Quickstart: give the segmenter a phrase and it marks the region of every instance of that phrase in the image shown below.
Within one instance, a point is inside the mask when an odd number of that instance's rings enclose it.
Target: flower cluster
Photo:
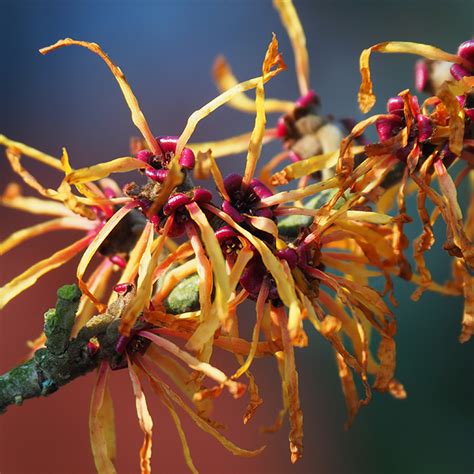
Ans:
[[[75,276],[82,293],[71,336],[90,334],[86,350],[96,361],[98,375],[91,406],[90,431],[95,462],[98,472],[115,472],[112,447],[113,412],[107,382],[110,370],[128,369],[137,403],[137,414],[145,439],[140,454],[141,472],[150,472],[152,423],[141,384],[145,378],[174,418],[189,470],[196,472],[175,406],[180,407],[201,427],[235,455],[254,456],[262,450],[243,450],[225,438],[208,417],[211,402],[225,389],[237,398],[245,395],[244,374],[248,380],[249,403],[243,418],[246,424],[262,402],[256,381],[249,370],[257,356],[273,356],[281,374],[283,406],[272,429],[279,429],[288,415],[291,459],[294,463],[303,455],[303,421],[294,348],[308,346],[307,330],[312,326],[333,348],[351,425],[360,407],[369,403],[374,389],[405,399],[405,389],[395,376],[396,360],[393,277],[401,277],[416,284],[414,300],[427,290],[466,298],[461,341],[467,341],[474,332],[474,281],[471,273],[474,263],[474,206],[472,201],[464,222],[455,189],[468,176],[473,177],[474,41],[463,42],[455,56],[430,46],[411,43],[380,43],[361,53],[362,83],[358,99],[365,113],[375,104],[368,58],[372,52],[415,53],[428,59],[417,64],[417,87],[435,94],[421,103],[407,90],[388,100],[387,113],[374,116],[354,125],[319,115],[319,98],[309,87],[309,67],[305,36],[296,11],[289,0],[274,1],[293,46],[300,96],[295,102],[265,98],[265,84],[286,68],[274,36],[263,59],[261,75],[240,83],[222,56],[215,62],[214,75],[221,94],[192,114],[180,136],[154,136],[124,75],[97,44],[66,39],[40,51],[44,54],[70,44],[85,47],[102,58],[118,82],[142,139],[136,140],[133,155],[73,170],[65,149],[60,160],[0,135],[13,171],[43,198],[22,196],[18,185],[10,185],[1,198],[0,204],[28,212],[52,215],[56,218],[19,231],[0,243],[0,255],[42,233],[63,229],[82,229],[84,237],[41,261],[0,288],[0,309],[42,277],[83,251]],[[188,143],[197,125],[206,116],[225,104],[256,116],[252,132],[218,142]],[[439,215],[445,220],[447,237],[445,248],[453,258],[453,281],[443,286],[433,281],[423,256],[435,241],[433,226]],[[405,204],[406,194],[417,191],[423,234],[414,241],[414,269],[406,254],[408,243],[403,226],[412,219]],[[65,174],[58,189],[46,189],[20,163],[24,155]],[[248,299],[255,302],[254,330],[250,341],[239,335],[239,306]],[[216,158],[247,151],[244,169],[223,177]],[[218,369],[219,350],[234,353],[238,367],[230,376]],[[281,139],[282,150],[257,171],[265,142]],[[430,77],[441,61],[452,63],[450,81]],[[120,190],[109,174],[138,172],[134,180]],[[374,124],[380,141],[368,144],[362,134]],[[268,113],[279,113],[275,128],[265,128]],[[372,280],[383,278],[386,286],[382,294],[373,288]],[[32,345],[33,352],[44,346],[48,337],[41,335]],[[428,198],[435,206],[431,216],[426,208]],[[161,375],[170,377],[176,387],[170,387]],[[211,177],[213,187],[197,180]],[[364,392],[359,394],[355,377],[359,378]],[[255,88],[255,101],[244,93]],[[106,336],[93,330],[107,326]],[[460,167],[455,179],[448,173]],[[297,185],[278,190],[296,180]],[[395,202],[399,211],[390,213]],[[440,188],[431,185],[435,177]]]

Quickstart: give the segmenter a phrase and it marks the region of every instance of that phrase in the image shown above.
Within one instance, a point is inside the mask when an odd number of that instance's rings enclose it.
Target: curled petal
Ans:
[[[208,150],[207,156],[209,161],[210,170],[217,188],[224,200],[229,201],[231,200],[226,190],[223,177],[213,155],[212,150]]]
[[[109,294],[109,287],[112,276],[114,272],[114,266],[110,259],[104,259],[97,267],[87,281],[87,285],[98,299],[106,298],[107,294]],[[98,313],[93,302],[89,299],[87,295],[83,295],[81,298],[73,328],[71,332],[71,337],[75,338],[79,332],[92,317]],[[112,292],[115,296],[118,293]],[[108,303],[111,303],[110,298]]]
[[[84,237],[84,238],[65,248],[55,253],[49,257],[37,263],[2,287],[0,289],[0,309],[2,309],[5,305],[19,294],[34,285],[39,278],[50,271],[61,266],[76,256],[80,252],[90,244],[90,237]]]
[[[266,121],[264,84],[266,75],[271,73],[272,68],[276,67],[281,69],[285,68],[281,55],[278,50],[278,42],[275,35],[273,34],[272,40],[268,48],[262,67],[262,76],[261,80],[256,87],[256,98],[255,102],[256,116],[254,128],[252,132],[247,155],[245,171],[243,178],[244,186],[248,186],[252,180],[261,152],[265,130]]]
[[[437,95],[443,102],[449,114],[449,150],[457,156],[459,156],[463,150],[464,128],[464,112],[457,98],[458,92],[455,86],[449,83],[445,83],[441,87]]]
[[[263,283],[261,287],[257,300],[256,309],[256,322],[253,330],[251,348],[248,356],[244,364],[238,369],[233,378],[238,378],[247,371],[250,367],[255,356],[256,351],[260,333],[260,329],[262,321],[264,317],[264,313],[269,310],[269,305],[265,303],[268,296],[269,290],[268,284]]]
[[[195,402],[199,412],[205,416],[209,415],[212,408],[211,402],[207,399],[197,403],[194,399],[194,395],[200,389],[200,380],[193,377],[192,373],[181,365],[178,361],[164,353],[164,351],[160,350],[154,345],[150,345],[146,352],[144,358],[155,365],[161,371],[165,373],[170,379],[190,401]]]
[[[11,140],[4,135],[0,134],[0,145],[3,145],[8,148],[12,149],[21,154],[29,157],[58,170],[61,171],[63,170],[60,160],[54,157],[33,148],[26,145],[22,143]]]
[[[241,249],[233,266],[229,277],[229,281],[230,291],[234,292],[245,268],[250,260],[253,258],[254,253],[251,249],[247,248]]]
[[[140,131],[147,142],[151,150],[156,154],[160,154],[160,148],[150,129],[146,120],[140,108],[137,100],[126,80],[125,76],[119,67],[116,66],[105,53],[98,44],[66,38],[50,46],[40,49],[40,53],[44,55],[52,51],[62,47],[74,45],[83,47],[98,55],[107,65],[117,81],[130,110],[133,122]]]
[[[41,195],[57,201],[61,201],[65,206],[76,214],[78,214],[92,220],[96,218],[96,216],[92,210],[80,202],[80,198],[72,194],[71,189],[67,182],[63,181],[57,190],[49,189],[46,188],[37,181],[35,177],[28,172],[21,164],[20,160],[21,156],[15,151],[11,149],[6,149],[6,155],[14,172],[20,176],[26,184],[35,190]]]
[[[470,275],[465,267],[459,262],[457,262],[457,266],[461,273],[462,277],[462,288],[464,295],[464,300],[465,298],[461,333],[458,340],[462,343],[468,342],[474,333],[474,277]]]
[[[373,92],[369,63],[371,52],[391,53],[405,53],[418,55],[428,59],[446,61],[461,64],[469,64],[469,62],[459,56],[448,53],[442,50],[429,45],[409,42],[384,42],[375,45],[363,51],[360,57],[360,69],[362,80],[358,96],[359,106],[364,113],[370,111],[375,103],[376,98]]]
[[[348,414],[348,420],[346,424],[346,429],[348,429],[352,423],[360,407],[360,401],[354,381],[352,373],[341,354],[336,353],[336,359],[339,371],[339,375],[346,403]]]
[[[244,186],[248,186],[255,172],[256,166],[261,154],[263,139],[265,131],[266,119],[264,99],[264,78],[262,77],[261,81],[257,84],[256,91],[256,99],[255,101],[256,115],[254,127],[251,136],[248,148],[245,171],[243,179]],[[276,41],[275,36],[274,39]]]
[[[380,362],[380,366],[376,374],[376,379],[374,383],[374,388],[380,391],[387,391],[389,388],[389,384],[393,378],[395,370],[396,360],[396,349],[395,342],[392,337],[383,336],[378,351],[378,355]]]
[[[129,255],[129,257],[125,268],[120,278],[121,282],[133,282],[135,278],[138,273],[138,269],[143,256],[147,248],[147,243],[149,242],[150,236],[153,232],[153,224],[147,223],[143,229],[141,234]]]
[[[238,84],[227,90],[211,101],[207,104],[191,114],[188,120],[185,128],[180,136],[176,149],[176,156],[179,156],[189,140],[192,134],[201,120],[221,106],[227,103],[236,96],[241,93],[257,87],[261,80],[262,76],[260,76]],[[267,71],[264,75],[264,82],[266,82],[284,69],[284,65],[280,60],[277,67],[271,71]]]
[[[289,436],[291,456],[291,462],[295,463],[303,456],[303,417],[300,405],[298,382],[298,376],[295,363],[294,351],[288,330],[288,323],[283,309],[278,307],[277,312],[278,320],[281,331],[283,350],[284,369],[282,378],[288,394],[288,404],[290,427],[290,432]]]
[[[219,91],[223,92],[233,87],[238,84],[238,81],[234,75],[230,66],[226,59],[222,56],[218,56],[214,62],[213,71],[213,77]],[[234,98],[229,101],[229,106],[241,111],[248,113],[255,113],[255,102],[248,97],[243,93],[239,93]],[[289,112],[294,109],[294,104],[292,102],[275,99],[267,99],[265,102],[265,110],[269,113],[284,113]]]
[[[200,323],[196,330],[187,343],[186,348],[195,351],[203,351],[204,346],[210,343],[215,333],[219,327],[219,317],[211,302],[211,297],[214,284],[214,275],[212,271],[211,263],[199,238],[197,230],[193,225],[188,225],[186,230],[196,256],[195,260],[199,279],[198,289],[199,293]]]
[[[254,216],[250,216],[248,219],[252,226],[256,228],[272,235],[277,239],[279,235],[278,230],[276,223],[272,219],[265,217]]]

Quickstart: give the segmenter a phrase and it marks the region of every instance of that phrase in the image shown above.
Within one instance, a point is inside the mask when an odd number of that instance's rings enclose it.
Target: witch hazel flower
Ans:
[[[159,156],[154,154],[154,153],[147,149],[139,151],[136,156],[136,158],[151,166],[145,168],[145,173],[148,178],[159,183],[163,183],[168,175],[168,166],[174,158],[179,137],[173,136],[164,136],[156,138],[156,139],[160,152]],[[186,170],[192,170],[195,165],[195,155],[191,149],[185,147],[182,152],[178,160],[179,165]]]
[[[249,245],[244,238],[237,233],[233,228],[228,225],[223,225],[216,230],[215,234],[218,241],[223,254],[227,262],[234,263],[237,257],[245,244]]]
[[[260,76],[239,84],[224,64],[219,81],[225,92],[193,113],[180,136],[157,136],[153,135],[124,76],[96,44],[66,39],[42,52],[70,45],[86,47],[104,60],[118,82],[145,142],[129,156],[77,170],[65,165],[65,186],[54,195],[80,213],[87,213],[92,223],[85,251],[76,274],[84,294],[76,318],[75,331],[98,329],[94,337],[87,337],[84,354],[94,359],[99,371],[91,405],[90,430],[95,462],[99,472],[114,472],[114,446],[103,441],[113,430],[113,410],[106,380],[111,369],[127,369],[131,378],[139,422],[145,436],[139,461],[142,472],[150,472],[153,424],[142,383],[146,380],[175,421],[189,470],[196,472],[175,407],[183,408],[195,422],[236,455],[253,456],[262,450],[246,451],[231,444],[207,419],[206,404],[226,389],[235,399],[243,395],[246,387],[238,380],[245,375],[249,381],[250,401],[243,418],[246,424],[262,401],[250,369],[256,357],[272,356],[277,362],[282,384],[282,407],[271,430],[276,431],[288,415],[291,462],[296,462],[303,455],[303,420],[294,348],[307,346],[306,326],[312,325],[333,347],[351,424],[358,410],[370,401],[373,388],[403,399],[406,395],[402,384],[395,379],[395,344],[396,322],[382,295],[371,287],[370,278],[384,276],[388,293],[392,288],[391,274],[403,275],[406,211],[403,200],[407,181],[411,176],[450,224],[451,252],[457,257],[467,302],[471,297],[469,279],[460,259],[471,250],[459,230],[455,186],[446,171],[448,153],[460,158],[459,143],[464,144],[462,108],[471,109],[469,95],[433,100],[420,106],[408,92],[389,100],[388,113],[357,124],[338,152],[338,133],[330,134],[330,120],[318,116],[318,98],[309,88],[309,66],[303,30],[291,0],[274,0],[292,42],[301,97],[295,103],[265,98],[265,83],[284,68],[275,37],[268,48]],[[256,115],[253,132],[227,141],[211,143],[205,155],[188,142],[200,120],[226,103]],[[278,136],[284,141],[284,152],[271,161],[270,169],[285,159],[291,160],[279,182],[255,177],[263,143]],[[106,199],[90,197],[98,182],[111,173],[137,170],[148,178],[144,185],[127,185],[125,199],[107,185],[101,191]],[[370,210],[377,197],[384,196],[386,175],[401,168],[403,172],[391,184],[398,194],[399,215],[395,217]],[[244,173],[223,178],[214,158],[243,147],[248,150]],[[239,304],[248,299],[255,301],[254,327],[250,341],[239,337]],[[192,169],[210,172],[223,202],[214,204],[210,190],[194,185],[190,176]],[[235,356],[239,368],[229,376],[210,362],[217,348],[226,350]],[[361,147],[352,146],[367,126],[375,124],[381,142]],[[419,247],[431,246],[431,223],[421,195],[418,202],[425,233]],[[122,253],[124,237],[135,224],[136,216],[142,224],[131,247]],[[280,233],[282,220],[304,216],[305,226],[290,224],[295,233]],[[276,130],[265,128],[266,112],[285,113]],[[87,281],[84,276],[94,255],[102,253],[107,256]],[[280,184],[300,178],[297,188],[274,193],[268,184]],[[421,276],[411,275],[413,281],[430,288],[428,271]],[[432,174],[438,178],[442,197],[429,187]],[[382,44],[374,50],[407,49],[407,45]],[[194,405],[192,409],[164,379],[163,375]],[[112,270],[120,281],[110,295]],[[336,175],[321,181],[319,173],[331,173],[337,163]],[[65,188],[74,184],[83,197],[76,197]],[[468,307],[463,337],[470,336]],[[375,331],[379,340],[376,356],[371,338]],[[255,87],[257,100],[253,101],[244,94]],[[415,256],[419,269],[424,270],[419,251]],[[303,199],[329,197],[323,203]],[[310,176],[320,182],[308,185]],[[362,64],[368,69],[367,53]]]
[[[123,196],[118,185],[110,179],[102,180],[98,185],[79,186],[82,196],[74,195],[67,181],[67,176],[71,171],[68,154],[64,149],[62,159],[56,158],[18,142],[9,139],[2,135],[0,139],[0,143],[6,147],[6,155],[13,169],[25,183],[42,197],[24,196],[19,185],[15,183],[10,183],[0,199],[0,205],[29,213],[53,217],[54,218],[23,229],[0,241],[0,255],[5,254],[20,245],[28,242],[32,239],[54,231],[79,230],[84,232],[83,236],[65,248],[57,251],[51,256],[36,263],[0,288],[0,309],[15,297],[33,285],[39,278],[64,264],[86,249],[116,212],[118,207],[128,202],[129,198]],[[120,268],[124,268],[127,256],[143,228],[144,223],[139,214],[130,215],[116,231],[112,239],[105,240],[99,250],[102,260],[97,272],[103,278],[113,264]],[[65,178],[56,190],[46,188],[24,168],[21,162],[23,156],[39,161],[56,170],[64,173]]]
[[[222,204],[222,210],[230,216],[238,223],[244,222],[247,216],[255,216],[259,217],[272,218],[273,216],[271,207],[261,205],[263,199],[273,195],[273,192],[264,184],[260,180],[253,178],[247,186],[243,181],[243,177],[233,172],[224,179],[224,187],[226,191],[226,196]]]
[[[334,152],[338,149],[343,136],[339,127],[330,116],[325,117],[320,114],[318,108],[320,101],[314,90],[310,89],[309,60],[305,34],[299,17],[292,3],[284,0],[275,0],[274,6],[279,14],[284,27],[290,39],[295,59],[295,67],[300,96],[295,102],[271,98],[265,99],[265,112],[284,114],[278,119],[275,128],[267,129],[264,136],[264,144],[275,139],[281,139],[283,146],[283,150],[272,158],[262,169],[259,176],[260,180],[268,185],[286,184],[282,175],[271,177],[274,167],[285,161],[295,162],[319,155]],[[244,151],[247,147],[246,134],[220,142],[196,145],[196,149],[204,150],[207,145],[215,147],[215,158],[226,156]],[[214,79],[219,90],[224,91],[237,82],[229,65],[223,57],[219,56],[216,60],[213,71]],[[255,110],[255,102],[243,93],[233,100],[229,102],[229,106],[244,112],[253,114]],[[316,180],[321,179],[321,170],[317,170],[312,176]],[[307,175],[300,184],[304,185],[311,176]],[[323,174],[328,175],[332,173],[328,166]],[[343,127],[345,121],[341,120]]]
[[[179,192],[172,194],[163,208],[163,219],[170,218],[172,215],[173,222],[168,233],[170,237],[179,237],[185,232],[186,228],[192,221],[187,207],[193,203],[199,206],[199,205],[210,202],[212,198],[212,193],[206,189],[197,187],[187,193]]]
[[[433,151],[433,147],[429,142],[434,130],[430,117],[421,113],[417,98],[414,96],[409,98],[408,113],[405,109],[405,102],[403,97],[397,96],[388,100],[387,105],[387,110],[388,114],[378,119],[375,124],[378,136],[381,142],[385,143],[397,136],[407,125],[406,113],[413,122],[410,128],[406,146],[396,150],[395,155],[399,160],[405,162],[408,156],[416,144],[422,146],[427,143],[425,154],[429,155]]]
[[[404,118],[400,112],[399,99],[395,99],[389,106],[390,115],[369,117],[355,126],[350,135],[343,141],[338,167],[341,172],[346,168],[344,175],[360,176],[365,173],[360,182],[353,185],[352,190],[365,193],[374,190],[373,197],[376,202],[381,193],[377,188],[391,172],[396,179],[389,180],[389,187],[396,191],[401,220],[394,223],[395,229],[393,244],[400,257],[400,267],[409,270],[409,265],[402,253],[409,244],[403,230],[403,220],[410,219],[405,202],[408,181],[412,180],[419,190],[418,209],[423,222],[423,232],[413,243],[413,253],[417,268],[419,286],[413,295],[415,301],[433,283],[423,255],[435,242],[433,223],[426,208],[426,196],[435,204],[435,216],[442,216],[446,226],[446,240],[444,247],[468,273],[474,266],[472,236],[468,222],[464,222],[461,208],[457,200],[457,188],[472,168],[470,157],[472,142],[471,98],[473,82],[472,71],[472,41],[461,44],[457,54],[451,54],[429,45],[404,42],[386,42],[375,45],[363,51],[360,58],[360,67],[362,80],[359,92],[359,106],[363,112],[368,112],[375,103],[369,62],[372,52],[415,54],[431,61],[442,61],[453,64],[454,78],[446,77],[437,84],[434,91],[435,95],[425,100],[421,107],[421,117],[413,105],[408,91],[399,94],[404,98]],[[361,164],[354,169],[354,154],[351,150],[353,139],[373,123],[378,123],[378,130],[382,143],[364,146]],[[465,164],[464,169],[454,178],[448,172],[458,163]],[[417,69],[417,81],[420,88],[424,86],[426,78],[422,69]],[[470,293],[466,293],[461,284],[460,288],[465,293],[466,309],[464,319],[468,321]],[[415,279],[410,271],[403,271],[403,278]],[[439,182],[439,192],[431,184],[434,177]],[[378,172],[365,171],[376,166],[380,167]],[[406,157],[406,165],[398,159]],[[382,167],[389,173],[380,174]],[[408,151],[407,144],[414,146]],[[393,173],[398,167],[401,172]],[[466,332],[463,328],[463,341]]]

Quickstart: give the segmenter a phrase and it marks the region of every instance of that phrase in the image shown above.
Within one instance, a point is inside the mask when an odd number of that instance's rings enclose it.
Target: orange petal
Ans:
[[[0,289],[0,309],[2,309],[5,305],[19,294],[34,285],[39,278],[45,274],[59,267],[73,258],[80,252],[89,245],[90,237],[84,237],[84,238],[65,248],[58,251],[49,257],[37,263],[2,287]]]
[[[260,327],[264,316],[264,312],[269,311],[269,305],[265,303],[268,296],[269,289],[268,284],[264,283],[261,287],[257,300],[256,307],[256,321],[253,332],[252,337],[252,341],[250,351],[245,362],[236,372],[233,377],[233,378],[237,379],[247,371],[250,367],[252,363],[255,356],[256,351],[260,333]]]
[[[156,141],[140,108],[137,100],[126,80],[125,76],[119,67],[116,66],[105,53],[98,44],[66,38],[57,42],[53,45],[40,49],[40,54],[46,54],[61,47],[75,45],[83,47],[98,55],[107,65],[117,81],[130,110],[133,122],[140,131],[147,142],[151,150],[156,154],[160,154],[161,151]]]
[[[73,229],[84,230],[92,230],[96,224],[88,220],[75,217],[61,217],[26,228],[16,231],[0,243],[0,256],[3,255],[20,244],[30,239],[52,231],[59,230]]]
[[[292,201],[297,201],[320,192],[326,189],[330,189],[337,188],[339,184],[339,180],[338,177],[333,177],[323,181],[305,187],[305,188],[288,191],[284,191],[263,199],[261,201],[263,206],[272,206]]]
[[[144,434],[144,439],[142,447],[140,451],[140,465],[142,474],[151,474],[151,468],[152,437],[153,421],[149,413],[145,396],[143,392],[141,384],[135,368],[127,355],[128,363],[128,370],[132,384],[134,395],[135,395],[136,409],[140,427]]]
[[[128,172],[132,170],[145,168],[146,166],[144,162],[132,157],[121,157],[113,160],[73,171],[67,176],[67,183],[75,184],[99,180],[107,177],[112,173],[117,173]]]
[[[396,349],[395,342],[392,337],[383,336],[378,351],[378,355],[380,362],[380,366],[378,371],[376,374],[376,379],[374,383],[374,388],[380,391],[387,391],[389,387],[389,384],[393,378],[396,364]]]
[[[158,396],[163,404],[168,410],[172,418],[177,430],[182,446],[183,454],[187,465],[190,471],[194,474],[199,474],[193,462],[190,451],[186,436],[184,431],[179,417],[175,410],[171,400],[166,391],[162,389],[160,383],[151,376],[147,374],[149,379],[150,384],[155,392]]]
[[[227,61],[223,56],[218,56],[215,61],[213,68],[213,77],[219,91],[223,92],[233,87],[238,84],[238,81],[234,75],[230,66]],[[228,103],[229,106],[246,113],[255,113],[255,102],[243,93],[239,93],[232,99]],[[294,104],[292,102],[275,99],[267,99],[265,102],[265,110],[269,113],[284,113],[289,112],[294,109]]]
[[[14,172],[20,176],[26,184],[43,196],[62,202],[65,206],[77,214],[79,214],[92,220],[96,218],[96,216],[92,210],[80,203],[80,199],[72,194],[70,187],[67,183],[63,181],[57,190],[49,189],[46,188],[37,181],[35,177],[28,172],[21,164],[20,160],[21,156],[15,151],[11,149],[6,149],[6,155]]]
[[[196,111],[192,113],[188,120],[185,128],[179,138],[176,150],[175,158],[178,159],[191,136],[200,121],[218,108],[227,103],[239,94],[246,91],[257,87],[261,80],[262,76],[260,76],[238,84],[227,90],[211,101]],[[284,64],[280,61],[277,67],[271,71],[265,71],[264,78],[264,82],[266,82],[284,69]]]
[[[242,395],[244,386],[230,379],[220,370],[205,362],[203,362],[186,352],[182,350],[176,345],[170,341],[148,331],[142,331],[138,334],[150,340],[159,347],[169,352],[180,359],[193,369],[201,372],[208,377],[214,380],[220,384],[227,387],[230,393],[236,398],[240,397]]]
[[[265,131],[266,120],[265,107],[265,98],[264,85],[265,75],[275,66],[281,66],[281,56],[278,50],[278,42],[274,34],[272,40],[268,48],[262,67],[262,80],[257,84],[256,91],[256,98],[255,102],[256,116],[254,127],[250,139],[246,161],[246,165],[242,183],[247,187],[254,175],[257,164],[260,157]]]
[[[197,272],[199,276],[199,284],[198,288],[199,292],[200,320],[200,324],[186,345],[187,349],[197,352],[202,352],[206,344],[209,344],[219,326],[219,317],[211,302],[211,296],[214,283],[214,277],[210,260],[207,256],[196,229],[190,227],[187,232],[196,256]]]
[[[171,400],[179,406],[187,413],[200,429],[214,437],[218,441],[229,451],[233,454],[244,457],[252,457],[256,456],[262,452],[265,446],[253,451],[242,449],[227,439],[215,428],[206,420],[201,417],[197,414],[175,393],[163,382],[158,379],[153,373],[153,371],[150,367],[145,365],[147,372],[155,381],[159,383],[161,387],[167,394]]]
[[[360,88],[358,98],[360,109],[365,113],[369,111],[375,103],[376,98],[373,92],[369,63],[371,52],[391,53],[402,53],[419,55],[428,59],[446,61],[461,64],[466,63],[466,60],[456,55],[444,52],[444,51],[429,45],[409,42],[384,42],[375,45],[363,51],[360,57],[360,70],[362,78],[362,82]]]
[[[159,289],[153,298],[153,303],[157,304],[164,300],[179,282],[193,274],[197,273],[197,260],[194,258],[189,260],[185,263],[179,266],[168,271],[165,275]],[[153,279],[156,281],[156,274]]]
[[[65,216],[74,216],[73,212],[66,208],[62,203],[58,202],[41,199],[33,197],[28,197],[22,196],[20,187],[16,182],[8,184],[4,193],[0,198],[0,205],[10,208],[40,215]]]
[[[148,221],[135,245],[130,253],[126,266],[119,280],[124,283],[127,282],[133,282],[137,275],[139,266],[144,253],[146,249],[151,235],[153,235],[153,225]]]
[[[111,232],[119,223],[136,205],[128,205],[123,207],[112,216],[92,241],[83,255],[78,265],[76,273],[78,280],[79,286],[83,292],[89,296],[95,303],[98,303],[93,294],[89,290],[83,280],[83,277],[88,266],[94,255]],[[102,311],[106,308],[99,305]]]
[[[309,175],[312,173],[335,166],[338,160],[339,154],[339,150],[336,151],[315,156],[302,160],[298,161],[287,166],[281,171],[274,174],[271,178],[271,185],[283,185],[294,179]]]
[[[229,284],[231,292],[234,292],[238,284],[244,270],[247,264],[251,259],[255,253],[250,249],[244,246],[238,254],[231,271],[229,278]]]
[[[288,392],[290,431],[289,437],[291,456],[291,462],[295,463],[303,456],[303,417],[300,405],[298,382],[298,375],[296,369],[294,354],[294,349],[291,343],[290,336],[288,330],[288,322],[283,308],[277,308],[276,310],[281,331],[284,359],[284,372],[283,379]]]
[[[339,375],[346,403],[348,414],[348,420],[346,424],[346,429],[348,429],[352,423],[360,407],[360,403],[352,373],[350,369],[345,362],[343,357],[338,353],[336,353],[336,359],[339,371]]]
[[[186,206],[192,219],[198,226],[201,233],[201,238],[204,244],[207,254],[212,265],[216,290],[215,301],[215,309],[221,321],[226,320],[228,312],[228,302],[230,295],[229,279],[226,270],[225,261],[219,244],[214,231],[204,214],[195,202]]]
[[[0,145],[3,145],[8,148],[12,149],[21,154],[29,157],[58,170],[61,171],[63,170],[60,160],[54,157],[19,142],[14,141],[9,139],[4,135],[0,134]]]
[[[196,403],[194,399],[194,395],[200,388],[200,381],[192,377],[192,374],[174,359],[165,354],[154,345],[150,345],[144,357],[156,366],[160,371],[164,372],[189,400],[195,402],[200,413],[201,413],[205,416],[210,414],[212,407],[212,405],[208,399],[201,402]]]
[[[462,287],[465,299],[461,333],[458,340],[462,343],[469,341],[474,333],[474,277],[470,275],[467,270],[460,261],[456,263],[462,273]]]
[[[283,265],[275,256],[265,243],[256,237],[251,233],[236,223],[225,213],[210,206],[205,207],[218,216],[241,234],[254,246],[261,256],[264,264],[275,280],[277,287],[278,293],[283,302],[289,309],[289,317],[290,321],[299,321],[301,312],[300,304],[297,298],[295,290],[295,285],[292,276],[287,274],[284,269]],[[298,338],[298,327],[291,327],[291,338]]]
[[[223,199],[230,201],[230,198],[224,185],[224,180],[217,164],[213,155],[212,150],[209,150],[207,155],[209,162],[210,170],[217,188]]]
[[[172,224],[172,220],[170,217],[167,221],[163,230],[163,234],[153,241],[153,233],[150,232],[148,243],[140,261],[140,266],[138,274],[137,293],[126,307],[122,315],[119,330],[122,335],[129,336],[130,332],[138,317],[149,304],[153,288],[153,275],[162,252],[169,228]]]
[[[114,272],[114,264],[108,259],[104,259],[98,266],[88,280],[87,283],[88,288],[96,295],[98,299],[105,299],[110,290],[110,285],[111,277]],[[81,328],[94,316],[97,314],[97,310],[94,304],[87,295],[82,295],[79,306],[77,311],[76,318],[71,334],[71,337],[76,337]],[[113,292],[114,296],[117,293]]]
[[[296,72],[301,96],[304,95],[309,91],[309,63],[308,54],[306,46],[306,39],[304,31],[297,13],[291,0],[274,0],[273,3],[280,15],[281,20],[285,28],[290,39],[295,57]]]
[[[116,455],[115,438],[114,414],[112,402],[109,391],[106,385],[107,381],[107,375],[109,370],[107,361],[103,361],[99,367],[97,380],[93,390],[90,408],[89,421],[89,427],[91,446],[95,464],[98,473],[103,474],[115,474],[114,460]]]

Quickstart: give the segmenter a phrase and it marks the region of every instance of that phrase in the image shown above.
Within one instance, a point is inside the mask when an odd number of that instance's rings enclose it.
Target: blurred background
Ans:
[[[129,137],[137,134],[117,84],[104,64],[89,52],[79,48],[65,48],[43,58],[37,50],[67,36],[97,42],[124,71],[155,134],[179,135],[189,115],[216,95],[209,71],[217,54],[225,54],[241,80],[257,75],[272,32],[276,33],[289,70],[270,82],[266,90],[269,96],[295,100],[298,95],[290,44],[270,0],[254,1],[181,0],[167,1],[108,1],[0,0],[1,85],[0,90],[0,133],[59,157],[64,145],[75,168],[128,154]],[[216,473],[372,474],[470,473],[474,470],[473,448],[474,382],[473,343],[461,345],[458,341],[463,301],[426,293],[416,305],[409,299],[414,287],[406,283],[397,284],[398,347],[397,377],[404,383],[409,397],[401,402],[377,393],[369,406],[362,409],[349,432],[343,430],[346,412],[331,348],[322,338],[310,331],[310,347],[297,351],[305,429],[305,456],[296,466],[290,465],[286,423],[277,435],[260,434],[259,426],[272,424],[281,404],[277,370],[272,361],[257,361],[255,371],[265,403],[246,427],[240,422],[246,400],[233,401],[226,395],[216,404],[215,417],[229,426],[225,433],[239,445],[251,449],[266,443],[267,447],[261,456],[251,459],[236,458],[182,417],[195,463],[201,472]],[[358,60],[361,50],[380,41],[401,40],[429,43],[455,53],[458,44],[472,36],[474,7],[472,1],[407,1],[295,0],[306,33],[311,63],[311,85],[321,97],[324,113],[361,120],[356,101],[359,83]],[[95,374],[88,375],[47,398],[28,401],[0,416],[0,474],[82,474],[94,472],[88,437],[88,407]],[[26,355],[26,342],[40,335],[43,312],[55,303],[57,287],[74,281],[74,261],[45,277],[0,312],[0,373],[12,368]],[[118,435],[118,472],[139,473],[138,450],[142,441],[127,373],[113,373],[111,385],[116,408]],[[373,113],[383,112],[387,98],[413,86],[414,57],[401,55],[375,55],[372,61],[375,92],[379,99]],[[156,473],[187,473],[177,435],[167,412],[149,394],[148,401],[155,421],[153,465]],[[0,258],[0,285],[73,240],[72,231],[37,239]],[[200,124],[193,140],[219,139],[251,130],[255,118],[229,109],[221,109]],[[18,228],[42,221],[32,215],[1,209],[0,241]],[[437,227],[438,243],[428,259],[437,281],[449,279],[450,263],[441,249],[445,230]],[[58,186],[60,175],[33,162],[27,166],[47,186]],[[0,193],[14,177],[5,159],[0,162]],[[243,169],[243,157],[231,157],[220,162],[224,172]],[[408,226],[410,237],[419,234],[417,222]],[[264,148],[264,159],[270,158],[277,148]],[[240,318],[253,319],[251,307]],[[461,201],[466,203],[467,189],[461,188]],[[278,117],[268,116],[269,127]]]

